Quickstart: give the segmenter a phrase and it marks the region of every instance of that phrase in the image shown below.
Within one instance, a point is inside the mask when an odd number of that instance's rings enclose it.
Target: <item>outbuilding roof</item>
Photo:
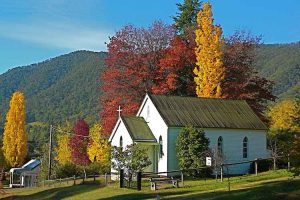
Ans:
[[[188,97],[174,96],[160,95],[148,94],[150,98],[161,115],[165,122],[169,126],[182,127],[188,125],[192,125],[196,127],[207,128],[224,128],[243,129],[247,129],[266,130],[267,128],[263,122],[259,118],[251,108],[245,100],[236,100],[218,99],[210,98]]]
[[[149,127],[147,123],[143,117],[129,116],[122,116],[121,118],[125,125],[133,141],[141,141],[156,142],[156,139]]]

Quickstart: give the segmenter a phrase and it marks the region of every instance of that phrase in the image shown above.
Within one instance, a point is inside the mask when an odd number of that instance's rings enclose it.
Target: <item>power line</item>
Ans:
[[[75,133],[65,131],[53,126],[52,125],[53,130],[54,128],[55,130],[60,132],[63,133],[70,135],[74,135],[79,137],[88,138],[93,138],[90,136],[83,135],[77,134],[73,134]]]

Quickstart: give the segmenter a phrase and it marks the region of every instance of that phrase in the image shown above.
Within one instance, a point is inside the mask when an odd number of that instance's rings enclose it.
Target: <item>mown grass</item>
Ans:
[[[106,200],[119,199],[137,200],[142,199],[155,199],[159,195],[161,199],[193,199],[216,200],[224,200],[228,199],[232,200],[236,200],[240,199],[245,200],[268,199],[278,199],[282,200],[287,199],[300,199],[300,178],[291,178],[291,174],[285,170],[277,170],[279,171],[262,173],[257,176],[253,175],[248,175],[230,178],[230,187],[231,191],[228,191],[228,180],[226,177],[222,183],[213,179],[207,180],[189,180],[184,182],[184,187],[177,188],[173,188],[169,185],[165,185],[156,191],[151,191],[148,182],[144,180],[142,191],[137,191],[133,189],[127,189],[119,188],[117,183],[105,186],[98,181],[97,182],[89,181],[84,184],[72,186],[71,183],[56,184],[55,186],[34,188],[30,189],[17,189],[5,190],[10,194],[2,197],[9,199],[22,199],[26,200],[37,199],[43,200],[56,199],[78,199],[80,200],[87,199],[91,200],[96,199],[102,199]]]

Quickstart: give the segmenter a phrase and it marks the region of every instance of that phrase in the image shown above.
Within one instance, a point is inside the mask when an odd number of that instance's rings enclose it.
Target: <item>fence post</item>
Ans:
[[[181,171],[181,177],[182,187],[184,187],[184,178],[183,171]]]
[[[258,173],[258,165],[257,161],[259,160],[255,159],[255,173],[257,177]]]
[[[223,164],[221,164],[221,169],[220,167],[221,173],[220,177],[221,175],[221,182],[223,182]]]
[[[230,177],[228,167],[227,165],[227,174],[228,178],[227,176],[228,180],[228,190],[230,193],[231,188],[230,187]]]
[[[140,172],[137,172],[137,190],[140,191],[141,189],[141,184],[142,176],[142,172],[138,171]]]
[[[124,170],[122,169],[120,169],[120,188],[123,188],[124,186]]]
[[[288,171],[290,171],[290,162],[289,153],[288,156]]]
[[[73,178],[73,182],[74,180],[73,185],[76,185],[76,178],[74,174]]]

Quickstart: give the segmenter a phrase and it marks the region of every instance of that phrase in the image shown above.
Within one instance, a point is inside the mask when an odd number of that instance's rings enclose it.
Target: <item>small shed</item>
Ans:
[[[40,171],[40,164],[41,164],[40,160],[36,159],[32,159],[21,167],[22,168],[11,168],[10,171],[10,187],[32,187],[36,186],[37,180],[38,175]]]

